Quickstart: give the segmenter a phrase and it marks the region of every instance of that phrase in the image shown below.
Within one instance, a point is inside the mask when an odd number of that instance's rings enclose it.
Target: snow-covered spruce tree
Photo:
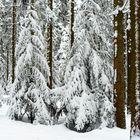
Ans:
[[[76,5],[78,5],[76,9],[76,14],[77,18],[75,18],[74,29],[76,33],[78,29],[79,30],[86,29],[85,34],[86,37],[92,48],[99,54],[103,61],[104,65],[104,70],[106,74],[106,76],[107,74],[112,84],[113,82],[113,68],[112,66],[114,54],[113,49],[113,27],[112,16],[110,16],[110,14],[112,11],[112,1],[110,0],[106,1],[94,0],[95,1],[89,0],[90,1],[82,0],[78,0]],[[81,5],[79,4],[78,3],[82,3]]]
[[[56,18],[54,13],[50,8],[48,2],[48,0],[36,0],[35,3],[35,8],[37,9],[39,18],[40,20],[40,25],[44,36],[45,36],[47,28],[47,26],[51,21],[52,23],[52,18],[55,22],[56,19],[54,18]]]
[[[27,14],[22,22],[21,32],[20,35],[18,44],[16,50],[17,66],[16,64],[15,80],[12,89],[12,101],[11,106],[9,111],[9,115],[12,119],[16,119],[20,120],[24,117],[28,117],[28,118],[31,122],[32,123],[39,123],[48,124],[50,123],[49,104],[49,90],[47,86],[47,80],[49,76],[49,68],[45,58],[43,52],[45,48],[44,37],[42,36],[42,32],[40,27],[39,24],[39,20],[37,12],[35,8],[34,7],[34,3],[30,3],[30,5],[27,10]]]
[[[70,46],[69,36],[70,32],[69,25],[69,16],[70,18],[69,11],[69,5],[70,5],[68,0],[54,0],[53,3],[53,10],[57,19],[54,23],[53,21],[53,87],[57,87],[63,85],[64,83],[64,78],[65,68],[67,61],[67,54],[69,54]]]
[[[26,14],[27,9],[29,2],[29,0],[21,0],[19,1],[20,9],[20,15],[23,16]]]
[[[69,128],[81,132],[85,132],[101,127],[105,126],[112,127],[114,126],[114,119],[113,94],[113,89],[112,85],[113,79],[112,80],[113,74],[113,69],[111,63],[109,60],[109,56],[108,51],[113,51],[107,47],[111,47],[111,39],[106,38],[108,32],[104,29],[102,31],[101,24],[105,28],[107,23],[103,23],[103,20],[101,20],[101,8],[98,4],[93,1],[79,0],[81,1],[76,1],[79,3],[75,19],[74,29],[75,39],[72,50],[70,59],[66,69],[65,80],[64,106],[67,112],[65,125]],[[106,65],[105,62],[109,62]]]
[[[54,59],[54,66],[53,71],[54,69],[53,73],[54,87],[59,87],[63,85],[64,85],[64,78],[67,62],[68,64],[68,59],[70,51],[69,41],[68,26],[64,28],[63,29],[61,40],[61,42],[58,50],[56,54],[55,52]]]
[[[66,84],[65,87],[66,87],[64,95],[64,103],[66,107],[67,112],[66,122],[65,122],[67,127],[74,130],[82,132],[90,131],[90,130],[105,126],[112,127],[114,123],[114,110],[113,105],[109,98],[108,99],[108,94],[111,90],[111,84],[109,81],[108,77],[104,73],[102,60],[98,55],[96,51],[90,48],[88,42],[82,42],[83,44],[76,45],[76,47],[80,45],[80,49],[77,50],[74,54],[72,58],[71,58],[66,70],[65,80]],[[94,83],[90,81],[94,80]]]

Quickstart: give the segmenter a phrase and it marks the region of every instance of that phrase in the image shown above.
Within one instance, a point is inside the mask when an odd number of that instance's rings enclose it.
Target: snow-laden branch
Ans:
[[[95,2],[93,0],[92,2],[95,6],[98,11],[101,11],[101,7],[99,6],[100,5]]]
[[[4,8],[4,6],[2,2],[2,0],[0,0],[0,8]]]
[[[125,0],[124,5],[118,9],[120,10],[118,11],[123,11],[123,10],[126,6],[129,1],[127,0]]]
[[[118,11],[123,11],[124,10],[126,6],[129,1],[127,0],[125,0],[125,1],[122,7],[121,7],[118,5],[113,12],[113,15],[116,15],[120,12]],[[125,11],[126,13],[126,10]]]

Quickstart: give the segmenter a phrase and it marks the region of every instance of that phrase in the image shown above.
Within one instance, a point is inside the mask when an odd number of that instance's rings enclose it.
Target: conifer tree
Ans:
[[[52,121],[50,119],[49,106],[50,102],[49,97],[49,90],[47,86],[47,84],[49,76],[49,67],[44,55],[45,45],[46,47],[44,37],[43,37],[38,16],[38,14],[34,6],[34,0],[31,0],[29,6],[27,10],[27,14],[25,17],[22,21],[21,25],[22,25],[18,44],[16,48],[16,59],[17,57],[16,73],[15,71],[16,77],[12,87],[12,101],[11,106],[9,111],[9,115],[12,119],[16,119],[21,120],[25,117],[28,117],[31,123],[39,123],[48,124]]]
[[[70,18],[69,14],[70,8],[70,4],[69,0],[54,0],[53,5],[53,10],[57,19],[54,23],[53,21],[53,87],[55,87],[62,86],[64,83],[64,77],[65,69],[68,59],[68,55],[70,52],[70,28],[69,30]]]
[[[77,8],[77,11],[74,24],[74,31],[75,37],[73,45],[71,52],[70,59],[66,68],[65,81],[65,85],[63,88],[65,89],[64,100],[64,106],[67,111],[66,116],[66,121],[65,123],[67,127],[73,130],[81,132],[85,132],[90,131],[97,128],[105,126],[112,127],[114,124],[114,110],[112,96],[113,93],[112,88],[112,84],[110,79],[108,73],[113,73],[111,64],[106,67],[102,58],[108,59],[107,55],[102,56],[102,51],[106,51],[102,48],[109,48],[110,46],[104,42],[106,38],[103,33],[101,35],[100,33],[102,30],[101,26],[103,23],[101,19],[102,15],[101,8],[98,3],[91,1],[82,0],[80,4]],[[99,41],[102,45],[100,47]],[[106,73],[105,69],[109,71]],[[92,37],[96,37],[93,40]]]

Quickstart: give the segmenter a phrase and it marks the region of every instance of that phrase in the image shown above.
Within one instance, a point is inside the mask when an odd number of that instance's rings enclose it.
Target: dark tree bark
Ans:
[[[130,41],[131,37],[130,39],[130,29],[127,29],[127,84],[129,83],[130,79],[129,80],[130,75],[131,74],[129,74],[131,70],[130,71],[129,63],[131,60],[131,59],[129,51],[130,48],[129,47],[131,42]],[[130,106],[131,102],[130,104],[131,99],[130,96],[129,87],[127,86],[127,109],[129,113],[130,111]],[[130,20],[130,11],[127,16],[128,16],[127,19],[128,20]],[[129,22],[128,24],[130,24]]]
[[[74,0],[71,0],[71,22],[70,20],[71,24],[71,48],[73,46],[74,38],[74,33],[73,29],[74,23]]]
[[[7,65],[6,72],[6,78],[8,79],[6,79],[8,83],[9,75],[9,48],[7,46],[7,50],[6,54],[7,52],[6,56],[7,54],[6,59],[6,64],[7,62],[6,67]]]
[[[137,18],[138,23],[137,21],[138,25],[138,73],[139,71],[138,76],[139,90],[140,92],[140,0],[138,0],[137,3],[138,7]],[[139,97],[140,99],[140,96]]]
[[[139,112],[138,121],[138,128],[140,133],[140,0],[137,0],[138,11],[137,12],[137,17],[138,31],[138,89],[139,93],[138,96],[139,101],[138,104],[138,114]]]
[[[136,0],[131,0],[130,3],[130,18],[131,22],[130,35],[129,33],[130,37],[130,43],[128,45],[128,93],[130,100],[130,104],[129,102],[130,107],[131,117],[131,133],[130,135],[134,134],[136,129],[136,119],[135,121],[136,117],[136,107],[135,109],[136,105],[136,76],[137,78],[136,73],[136,29],[135,31],[136,25],[135,27],[136,23],[136,18],[135,14],[136,8],[135,9]]]
[[[16,10],[17,0],[13,0],[13,4],[12,19],[12,84],[14,82],[15,76],[15,63],[16,59],[15,61],[15,55],[16,41]]]
[[[49,48],[48,53],[48,63],[50,70],[49,84],[48,85],[51,90],[52,88],[52,79],[53,81],[52,74],[53,74],[52,71],[52,60],[53,62],[52,58],[53,59],[52,55],[53,49],[53,38],[52,40],[53,36],[53,33],[52,20],[48,26],[47,36],[48,46],[48,50]],[[48,0],[48,5],[52,11],[53,8],[53,0]]]
[[[118,14],[114,16],[114,29],[117,33],[114,40],[115,54],[114,63],[115,73],[116,77],[114,86],[115,98],[116,116],[116,121],[117,127],[125,129],[126,128],[125,115],[125,82],[124,71],[125,73],[124,64],[124,53],[125,49],[124,34],[124,24],[123,19],[124,19],[122,11],[118,11]],[[115,0],[114,3],[115,9],[117,6],[121,6],[120,7],[123,5],[123,1],[121,0]]]

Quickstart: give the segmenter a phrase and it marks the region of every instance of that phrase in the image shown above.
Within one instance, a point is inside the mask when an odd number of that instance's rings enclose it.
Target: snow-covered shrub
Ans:
[[[68,128],[81,132],[84,132],[92,130],[96,128],[107,126],[109,127],[113,127],[114,123],[114,109],[113,104],[110,97],[108,97],[108,94],[111,90],[111,85],[107,77],[104,73],[102,63],[100,58],[97,54],[96,51],[92,50],[89,49],[89,53],[85,56],[79,53],[77,53],[73,56],[69,62],[69,64],[67,67],[65,78],[65,84],[66,82],[65,88],[66,88],[64,92],[64,103],[68,112],[65,123]],[[92,64],[89,60],[90,54],[92,57]],[[88,51],[88,45],[87,47],[86,45],[87,49]],[[93,79],[94,83],[92,81]]]

